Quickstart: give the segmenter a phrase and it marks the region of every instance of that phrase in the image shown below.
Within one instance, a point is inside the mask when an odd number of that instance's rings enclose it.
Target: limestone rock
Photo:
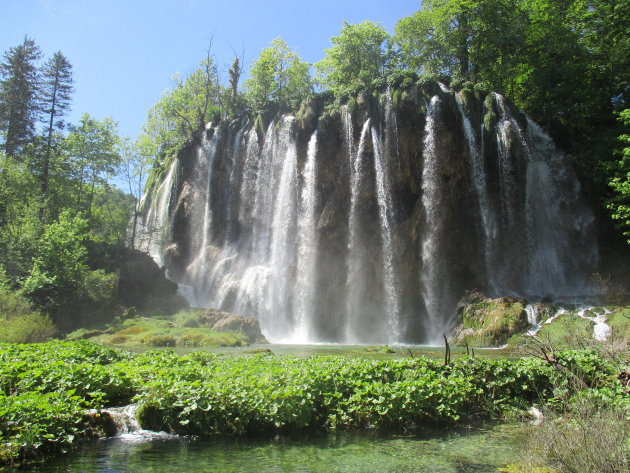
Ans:
[[[113,246],[94,246],[89,247],[89,261],[90,266],[104,269],[109,272],[113,272],[118,275],[117,292],[118,303],[126,308],[133,308],[143,311],[151,311],[155,310],[168,313],[176,312],[182,308],[188,307],[186,300],[177,293],[178,285],[166,278],[164,268],[160,268],[152,258],[147,254],[137,250]]]
[[[244,317],[230,313],[214,309],[208,309],[200,318],[200,322],[216,331],[235,333],[245,335],[249,338],[251,342],[266,342],[265,338],[262,334],[258,320],[254,318]]]

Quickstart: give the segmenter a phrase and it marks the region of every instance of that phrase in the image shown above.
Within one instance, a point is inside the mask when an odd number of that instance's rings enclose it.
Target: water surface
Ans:
[[[519,438],[519,427],[500,424],[493,427],[445,432],[428,430],[411,437],[381,436],[372,433],[352,434],[289,435],[266,438],[214,438],[210,439],[171,437],[149,439],[140,435],[129,435],[87,442],[76,451],[66,456],[53,459],[45,464],[20,470],[47,473],[73,472],[96,473],[114,472],[161,473],[187,472],[222,473],[398,473],[497,473],[497,469],[515,460]]]

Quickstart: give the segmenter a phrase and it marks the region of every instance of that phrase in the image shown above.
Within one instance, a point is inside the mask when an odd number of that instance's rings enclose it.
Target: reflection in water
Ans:
[[[414,437],[384,437],[371,434],[333,434],[286,436],[276,436],[272,438],[215,438],[211,439],[181,438],[143,440],[126,438],[110,438],[86,443],[76,452],[41,465],[21,470],[48,473],[72,472],[99,473],[111,472],[148,473],[176,472],[233,473],[239,472],[276,473],[351,473],[372,472],[473,473],[496,473],[497,468],[515,460],[517,448],[519,428],[513,426],[503,425],[486,429],[440,433],[425,431]]]

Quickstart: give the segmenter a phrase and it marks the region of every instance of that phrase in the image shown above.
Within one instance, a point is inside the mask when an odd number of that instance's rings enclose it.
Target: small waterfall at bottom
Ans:
[[[101,409],[100,414],[107,435],[122,439],[128,441],[142,441],[157,438],[176,438],[179,436],[163,432],[158,432],[142,429],[137,419],[136,415],[138,406],[134,404],[131,404],[126,406]],[[97,415],[97,411],[93,410],[89,414]]]

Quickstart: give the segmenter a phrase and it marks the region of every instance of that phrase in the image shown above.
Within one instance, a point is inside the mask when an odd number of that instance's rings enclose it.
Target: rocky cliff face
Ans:
[[[266,337],[272,342],[433,343],[453,329],[457,318],[456,304],[466,289],[478,288],[492,297],[515,296],[535,300],[585,296],[592,292],[588,278],[597,264],[592,214],[580,201],[579,185],[563,157],[543,131],[497,94],[481,95],[469,91],[453,92],[436,83],[419,88],[362,95],[342,106],[329,106],[315,99],[304,105],[296,116],[281,116],[269,123],[245,120],[208,125],[196,145],[184,151],[143,199],[144,217],[135,242],[166,268],[168,277],[178,283],[193,306],[209,307],[257,318]]]

